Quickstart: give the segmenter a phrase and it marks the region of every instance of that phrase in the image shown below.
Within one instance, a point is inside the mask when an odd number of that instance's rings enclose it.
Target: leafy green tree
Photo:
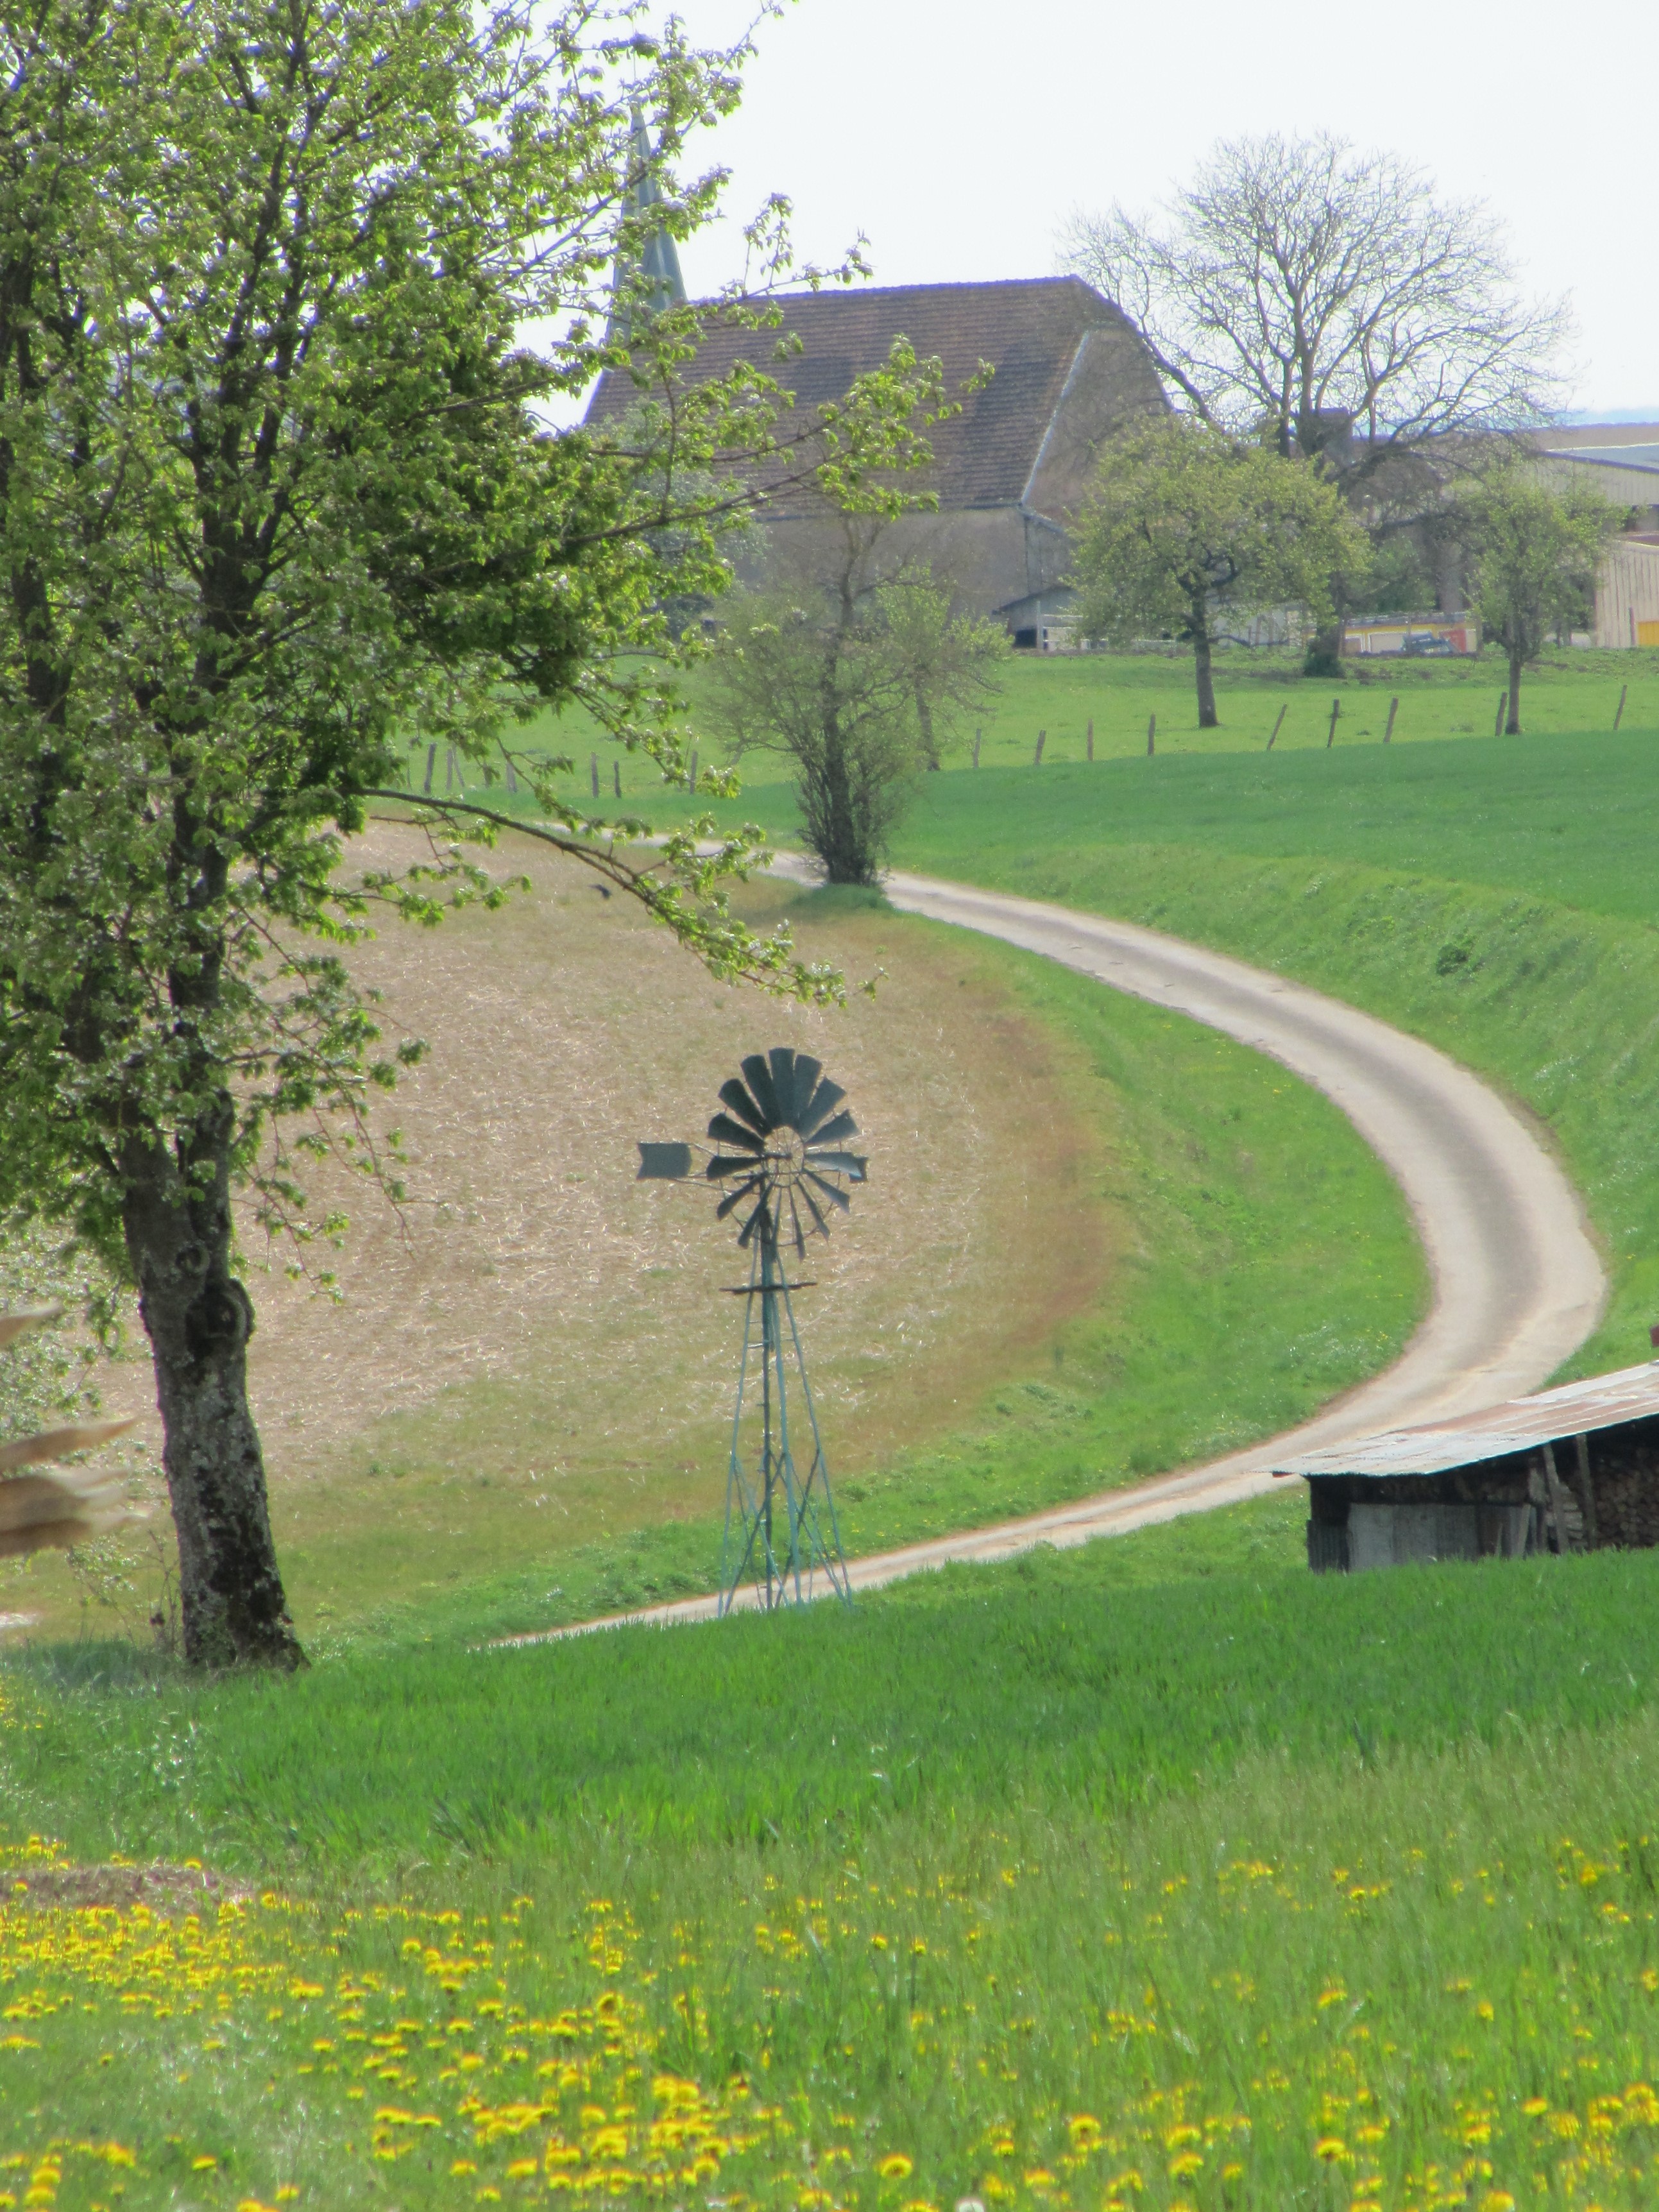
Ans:
[[[736,104],[746,48],[703,53],[627,7],[369,0],[46,0],[0,19],[0,1215],[64,1223],[136,1287],[155,1365],[179,1563],[185,1650],[194,1662],[297,1663],[245,1370],[253,1306],[234,1267],[232,1197],[251,1185],[260,1218],[304,1238],[306,1158],[333,1143],[388,1180],[397,1170],[368,1110],[418,1046],[386,1053],[342,955],[376,908],[431,922],[452,902],[507,892],[447,837],[406,872],[345,878],[342,848],[418,734],[501,765],[523,716],[576,701],[681,781],[666,608],[726,585],[720,534],[756,503],[750,483],[809,484],[833,503],[896,506],[939,376],[902,349],[835,406],[797,412],[763,366],[698,386],[683,373],[711,312],[747,323],[766,359],[764,296],[652,314],[643,273],[610,295],[611,262],[641,271],[656,225],[681,238],[709,217],[720,178],[675,181],[686,136]],[[538,833],[638,897],[718,973],[821,997],[839,982],[734,921],[720,885],[756,849],[752,830],[700,854],[696,826],[633,858],[643,825],[586,819],[533,762],[514,756],[546,818]],[[549,431],[545,409],[605,368],[635,380],[641,404],[624,435]],[[768,283],[789,271],[780,206],[751,234]],[[659,193],[642,193],[629,102],[655,119]]]
[[[959,741],[963,719],[989,705],[997,692],[996,672],[1012,650],[1006,631],[989,622],[953,612],[951,591],[924,562],[912,562],[874,589],[875,618],[910,690],[921,761],[928,771],[940,769],[944,756]]]
[[[1212,647],[1229,634],[1229,619],[1252,610],[1291,604],[1318,621],[1330,608],[1334,577],[1364,568],[1367,547],[1334,486],[1321,481],[1310,465],[1239,442],[1189,416],[1147,421],[1114,440],[1104,452],[1076,538],[1073,568],[1079,596],[1078,623],[1084,635],[1126,641],[1171,634],[1194,647],[1200,727],[1218,726],[1212,678]]]
[[[1006,633],[985,621],[951,615],[950,592],[920,565],[908,563],[886,581],[869,581],[868,532],[854,527],[831,585],[756,595],[734,606],[716,656],[711,690],[712,719],[738,756],[758,750],[792,760],[806,842],[832,884],[869,884],[878,880],[890,832],[911,793],[918,770],[936,766],[960,710],[992,696],[996,669],[1009,651]]]
[[[1553,632],[1585,621],[1593,607],[1596,567],[1622,517],[1589,487],[1577,485],[1559,493],[1541,479],[1532,456],[1506,450],[1462,501],[1462,523],[1474,563],[1474,598],[1485,629],[1504,647],[1509,671],[1505,734],[1520,734],[1520,692],[1523,667],[1537,657]]]

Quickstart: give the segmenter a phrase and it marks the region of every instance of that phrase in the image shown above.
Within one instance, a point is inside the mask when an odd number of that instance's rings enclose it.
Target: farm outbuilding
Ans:
[[[1304,1479],[1309,1486],[1308,1559],[1315,1571],[1345,1571],[1430,1560],[1659,1546],[1659,1360],[1434,1423],[1390,1431],[1286,1462],[1275,1474]]]

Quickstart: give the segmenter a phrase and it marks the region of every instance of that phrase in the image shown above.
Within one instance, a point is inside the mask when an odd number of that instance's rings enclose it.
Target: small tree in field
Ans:
[[[1079,593],[1078,625],[1085,635],[1120,641],[1172,634],[1194,647],[1200,728],[1218,727],[1211,658],[1234,614],[1268,606],[1295,605],[1318,620],[1330,609],[1334,576],[1365,567],[1366,544],[1334,487],[1319,480],[1310,465],[1232,440],[1188,416],[1146,422],[1113,441],[1104,453],[1079,528],[1073,568]]]
[[[697,385],[680,374],[713,312],[757,330],[765,301],[653,313],[646,249],[659,226],[682,238],[712,214],[719,176],[677,188],[672,165],[689,133],[735,106],[746,47],[713,54],[602,0],[41,0],[0,16],[0,1220],[64,1222],[137,1292],[153,1357],[178,1550],[185,1650],[192,1662],[297,1663],[246,1373],[254,1309],[234,1261],[233,1197],[251,1187],[258,1218],[304,1236],[306,1155],[336,1140],[378,1170],[368,1105],[419,1047],[380,1052],[371,1012],[340,956],[375,908],[434,921],[447,901],[504,891],[435,837],[428,863],[350,882],[338,874],[343,841],[395,787],[410,738],[441,738],[499,766],[520,719],[575,702],[681,781],[667,609],[725,587],[720,532],[784,485],[806,486],[833,505],[903,506],[900,483],[939,374],[901,349],[833,406],[799,410],[763,366]],[[552,843],[638,898],[718,973],[815,996],[840,987],[731,917],[720,884],[755,850],[758,831],[702,848],[709,823],[629,853],[648,825],[588,819],[542,763],[514,755]],[[637,385],[640,415],[615,434],[547,429],[547,413],[608,368]],[[634,105],[654,119],[659,191],[645,192]],[[770,222],[755,234],[776,271],[787,265]]]
[[[1595,569],[1620,514],[1589,487],[1575,485],[1564,494],[1541,482],[1531,457],[1509,452],[1498,461],[1462,502],[1462,516],[1474,562],[1474,598],[1484,627],[1504,647],[1509,668],[1505,734],[1521,734],[1520,696],[1522,668],[1536,658],[1553,633],[1586,620],[1594,606]]]
[[[713,717],[738,756],[753,750],[779,753],[793,761],[806,841],[831,883],[866,884],[876,882],[890,833],[921,770],[936,766],[959,711],[989,700],[996,669],[1009,650],[1006,633],[985,621],[951,616],[949,592],[921,566],[907,565],[886,582],[869,582],[869,532],[853,525],[831,586],[754,597],[735,608],[714,663]]]

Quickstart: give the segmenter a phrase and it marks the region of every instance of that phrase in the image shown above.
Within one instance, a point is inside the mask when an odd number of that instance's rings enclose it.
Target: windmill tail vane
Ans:
[[[744,1058],[739,1075],[720,1087],[720,1110],[709,1121],[704,1179],[720,1188],[716,1219],[738,1218],[738,1244],[751,1255],[749,1281],[733,1288],[745,1301],[745,1321],[732,1436],[720,1583],[720,1613],[732,1612],[745,1586],[768,1611],[814,1597],[820,1574],[845,1602],[851,1595],[829,1474],[791,1292],[808,1285],[787,1281],[783,1255],[805,1255],[808,1236],[828,1235],[832,1218],[851,1210],[848,1186],[866,1181],[867,1157],[847,1147],[860,1133],[842,1088],[823,1075],[820,1061],[786,1046]],[[692,1175],[695,1152],[690,1144],[641,1143],[638,1180],[684,1180]],[[790,1429],[791,1395],[800,1401],[795,1426],[807,1464],[803,1479]]]

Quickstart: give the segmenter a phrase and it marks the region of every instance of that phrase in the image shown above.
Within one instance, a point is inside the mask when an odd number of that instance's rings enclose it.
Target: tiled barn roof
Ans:
[[[966,399],[962,413],[928,433],[936,459],[928,478],[945,508],[1012,504],[1022,497],[1086,331],[1109,348],[1127,412],[1146,404],[1157,392],[1156,377],[1139,339],[1117,307],[1078,277],[1066,277],[845,290],[838,288],[784,298],[782,329],[757,331],[713,329],[697,356],[697,373],[713,378],[744,359],[788,383],[801,412],[842,397],[854,376],[881,366],[896,336],[908,337],[921,357],[939,356],[953,393],[986,361],[996,372],[983,388]],[[641,396],[628,380],[607,372],[596,388],[586,416],[590,424],[615,420]],[[780,367],[772,351],[786,331],[799,335],[805,350]]]

